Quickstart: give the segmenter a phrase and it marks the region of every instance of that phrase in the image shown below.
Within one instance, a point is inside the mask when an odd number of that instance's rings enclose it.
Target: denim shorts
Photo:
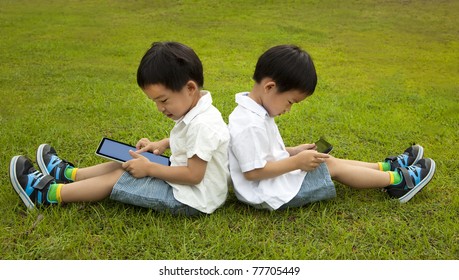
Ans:
[[[153,177],[136,178],[132,176],[127,172],[124,172],[113,188],[110,197],[113,200],[142,207],[154,209],[155,211],[164,212],[169,212],[174,215],[179,215],[194,216],[203,213],[191,207],[176,200],[173,194],[173,188],[164,181]]]
[[[336,197],[336,190],[333,182],[330,176],[327,165],[323,162],[319,167],[312,171],[308,172],[305,177],[298,193],[288,202],[281,206],[278,210],[282,210],[288,208],[300,207],[310,203],[325,200],[331,199]],[[273,210],[270,206],[264,203],[258,205],[254,205],[255,208],[262,209],[266,209]]]
[[[328,168],[326,164],[322,163],[319,167],[314,170],[307,173],[300,189],[296,196],[291,200],[279,208],[283,209],[291,207],[300,207],[309,203],[325,200],[331,199],[336,197],[336,190],[333,182],[330,176]]]

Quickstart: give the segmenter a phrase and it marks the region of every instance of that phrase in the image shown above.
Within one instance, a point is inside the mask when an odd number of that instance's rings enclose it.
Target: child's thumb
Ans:
[[[138,158],[141,157],[140,153],[138,153],[142,150],[138,150],[137,152],[135,152],[131,150],[129,150],[130,155],[134,158]]]

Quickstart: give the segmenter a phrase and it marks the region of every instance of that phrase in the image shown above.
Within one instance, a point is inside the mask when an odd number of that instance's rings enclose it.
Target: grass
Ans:
[[[0,213],[0,259],[348,259],[459,259],[459,202],[457,146],[459,126],[459,81],[458,1],[270,1],[262,4],[257,1],[133,1],[3,1],[0,7]],[[203,61],[205,72],[205,88],[213,93],[214,103],[226,120],[235,105],[234,93],[251,90],[251,77],[258,55],[273,45],[287,43],[297,44],[308,50],[314,58],[319,77],[318,87],[313,96],[277,120],[287,146],[311,142],[323,135],[335,146],[334,155],[343,158],[376,161],[401,152],[413,141],[424,145],[426,156],[434,158],[437,164],[436,176],[426,189],[405,205],[389,199],[380,191],[359,191],[337,184],[337,199],[274,213],[255,210],[237,202],[232,191],[226,204],[212,215],[196,218],[176,217],[107,200],[97,203],[81,203],[27,212],[11,187],[7,176],[10,158],[20,153],[34,158],[35,150],[41,143],[51,143],[63,157],[82,167],[104,162],[93,153],[101,137],[106,136],[132,143],[145,136],[154,139],[166,137],[173,124],[161,116],[136,86],[135,75],[139,60],[152,41],[179,40],[194,48]]]

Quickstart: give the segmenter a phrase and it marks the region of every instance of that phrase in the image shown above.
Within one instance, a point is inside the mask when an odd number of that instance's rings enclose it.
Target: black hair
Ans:
[[[269,77],[275,81],[279,92],[283,92],[291,90],[300,90],[308,95],[312,95],[315,89],[317,82],[317,76],[312,59],[308,53],[297,46],[293,45],[280,45],[271,48],[261,55],[257,62],[253,77],[256,82],[259,83],[265,78]]]
[[[189,80],[196,82],[199,88],[203,87],[204,81],[202,64],[199,58],[191,48],[178,42],[155,42],[142,58],[137,71],[137,83],[142,88],[152,84],[161,84],[167,88],[174,91],[180,91],[186,84]]]

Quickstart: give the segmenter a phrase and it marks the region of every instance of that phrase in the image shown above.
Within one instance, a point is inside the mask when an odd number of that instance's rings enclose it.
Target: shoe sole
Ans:
[[[22,156],[14,156],[11,161],[10,164],[9,175],[10,173],[10,181],[14,189],[28,209],[32,209],[35,208],[35,205],[24,190],[19,182],[17,178],[16,170],[16,166],[18,159]]]
[[[434,160],[431,159],[431,166],[429,172],[425,178],[417,185],[410,191],[403,196],[399,198],[400,203],[405,203],[409,201],[412,198],[428,184],[431,180],[432,179],[436,169],[436,165]]]
[[[41,172],[45,175],[50,175],[48,171],[45,163],[43,159],[43,149],[48,145],[46,144],[41,144],[37,150],[36,156],[37,162],[38,165]]]

